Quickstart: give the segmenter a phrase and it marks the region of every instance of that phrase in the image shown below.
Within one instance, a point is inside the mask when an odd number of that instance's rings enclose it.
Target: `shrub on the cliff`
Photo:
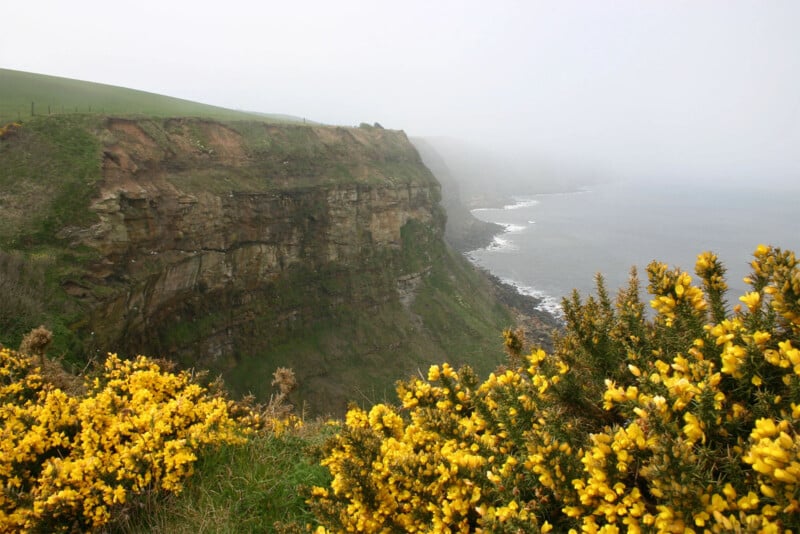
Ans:
[[[758,246],[749,283],[752,288],[731,311],[725,303],[724,269],[712,253],[700,254],[695,268],[702,286],[693,285],[690,275],[654,262],[647,269],[655,317],[645,316],[636,279],[612,302],[598,279],[598,295],[584,302],[576,295],[564,303],[567,328],[552,356],[535,349],[521,364],[499,370],[481,384],[468,368],[432,367],[427,377],[403,382],[398,388],[401,405],[350,410],[340,433],[330,442],[324,463],[333,475],[331,486],[314,488],[311,502],[322,525],[319,531],[471,531],[696,532],[779,532],[800,530],[800,273],[794,253]]]
[[[85,392],[70,395],[45,379],[36,361],[29,356],[4,348],[0,352],[0,532],[93,530],[109,522],[114,511],[120,511],[131,495],[155,490],[180,491],[183,481],[191,472],[198,453],[205,446],[242,441],[238,426],[229,413],[230,402],[195,383],[188,372],[174,373],[163,370],[152,360],[141,356],[132,361],[121,360],[115,355],[109,356],[100,374],[86,383]]]

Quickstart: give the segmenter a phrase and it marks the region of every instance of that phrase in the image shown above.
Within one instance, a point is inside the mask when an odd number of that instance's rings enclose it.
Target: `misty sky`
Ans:
[[[233,108],[295,115],[327,123],[349,125],[376,121],[414,136],[447,136],[466,140],[502,154],[514,152],[555,164],[590,169],[611,176],[666,179],[800,182],[800,1],[481,1],[261,1],[52,1],[29,0],[3,3],[0,39],[0,67],[56,75],[130,87]]]

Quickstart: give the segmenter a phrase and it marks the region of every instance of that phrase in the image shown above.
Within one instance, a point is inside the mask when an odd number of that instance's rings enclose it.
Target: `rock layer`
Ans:
[[[220,123],[197,119],[139,119],[105,118],[93,124],[90,134],[97,139],[99,172],[88,207],[90,223],[60,225],[57,241],[81,253],[81,263],[62,268],[60,286],[83,313],[72,329],[85,356],[100,355],[110,349],[128,357],[138,353],[171,358],[186,367],[206,368],[223,375],[233,390],[269,398],[271,373],[279,366],[293,367],[302,386],[293,400],[316,412],[341,412],[348,400],[377,401],[392,395],[393,382],[443,360],[490,369],[500,360],[499,328],[507,325],[508,313],[497,304],[486,281],[443,244],[445,217],[440,203],[440,186],[403,132],[370,127],[356,128],[260,123]],[[485,352],[487,343],[498,350]]]

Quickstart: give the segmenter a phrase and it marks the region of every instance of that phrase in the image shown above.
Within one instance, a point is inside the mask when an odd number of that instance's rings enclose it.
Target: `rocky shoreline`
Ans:
[[[482,269],[487,277],[491,280],[495,288],[496,294],[499,300],[513,311],[517,328],[522,330],[529,345],[534,348],[541,348],[547,351],[551,351],[553,347],[553,335],[562,330],[564,326],[563,320],[549,312],[541,309],[542,299],[520,293],[516,287],[503,281],[496,276]]]
[[[546,350],[551,350],[553,346],[553,334],[564,328],[563,320],[549,311],[542,309],[543,299],[522,293],[513,285],[502,280],[486,269],[475,265],[493,284],[497,298],[513,312],[516,326],[524,332],[526,341],[533,347],[540,347]],[[497,235],[501,234],[506,230],[503,226],[474,219],[477,224],[459,228],[457,233],[462,237],[457,243],[451,240],[450,244],[469,259],[468,252],[489,246]]]
[[[553,334],[563,328],[563,320],[552,313],[542,309],[543,299],[522,293],[512,284],[505,282],[484,268],[476,265],[470,260],[493,284],[497,298],[514,313],[515,327],[522,330],[529,345],[551,351],[553,344]],[[506,231],[505,227],[499,224],[479,220],[459,201],[452,205],[448,208],[448,219],[445,237],[450,246],[469,259],[469,252],[490,246],[496,237]],[[499,198],[492,198],[491,205],[504,205],[511,202],[508,198],[504,201]],[[489,202],[488,197],[483,199],[484,204]]]

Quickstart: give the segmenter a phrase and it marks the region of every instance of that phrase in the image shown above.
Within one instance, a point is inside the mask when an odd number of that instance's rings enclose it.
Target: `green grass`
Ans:
[[[279,531],[313,522],[313,518],[306,505],[302,488],[317,485],[327,485],[330,481],[327,469],[319,465],[321,444],[331,434],[329,428],[320,423],[312,423],[309,428],[278,437],[270,435],[256,435],[245,445],[230,445],[206,452],[197,463],[195,473],[186,483],[182,493],[172,496],[153,496],[138,498],[110,531],[115,534],[129,534],[143,532],[171,534],[224,533],[258,533]]]
[[[4,211],[5,216],[12,224],[0,227],[0,245],[14,245],[7,241],[14,237],[33,243],[52,243],[60,230],[69,225],[83,226],[93,222],[94,216],[86,208],[95,190],[95,184],[101,177],[102,148],[98,139],[91,133],[98,121],[95,117],[84,115],[64,116],[32,119],[14,133],[14,139],[0,142],[0,158],[4,162],[0,169],[0,207],[5,208],[4,203],[11,202]]]
[[[58,333],[52,354],[72,354],[77,340],[70,334],[72,325],[81,315],[80,305],[65,296],[61,283],[74,278],[79,281],[85,273],[75,267],[95,257],[96,252],[68,244],[71,229],[90,226],[96,219],[96,215],[87,208],[101,174],[102,147],[94,132],[101,120],[95,116],[83,114],[45,117],[35,117],[0,143],[0,207],[5,223],[0,226],[0,252],[18,257],[26,273],[16,285],[0,284],[0,299],[5,306],[0,318],[4,342],[15,347],[24,334],[42,322]],[[13,264],[5,263],[0,266],[0,277],[6,280],[16,277]]]
[[[9,224],[0,227],[0,246],[12,247],[22,245],[49,243],[57,242],[57,234],[67,226],[83,226],[94,222],[95,216],[87,209],[90,199],[96,191],[95,184],[101,177],[102,145],[94,133],[102,121],[99,117],[87,115],[64,115],[33,118],[15,131],[12,137],[0,142],[0,200],[0,208]]]
[[[131,115],[165,117],[202,117],[220,120],[243,120],[296,122],[304,120],[296,117],[239,111],[137,90],[90,82],[5,69],[0,69],[0,125],[14,121],[26,121],[32,118],[32,110],[35,116],[83,113],[111,115]]]

